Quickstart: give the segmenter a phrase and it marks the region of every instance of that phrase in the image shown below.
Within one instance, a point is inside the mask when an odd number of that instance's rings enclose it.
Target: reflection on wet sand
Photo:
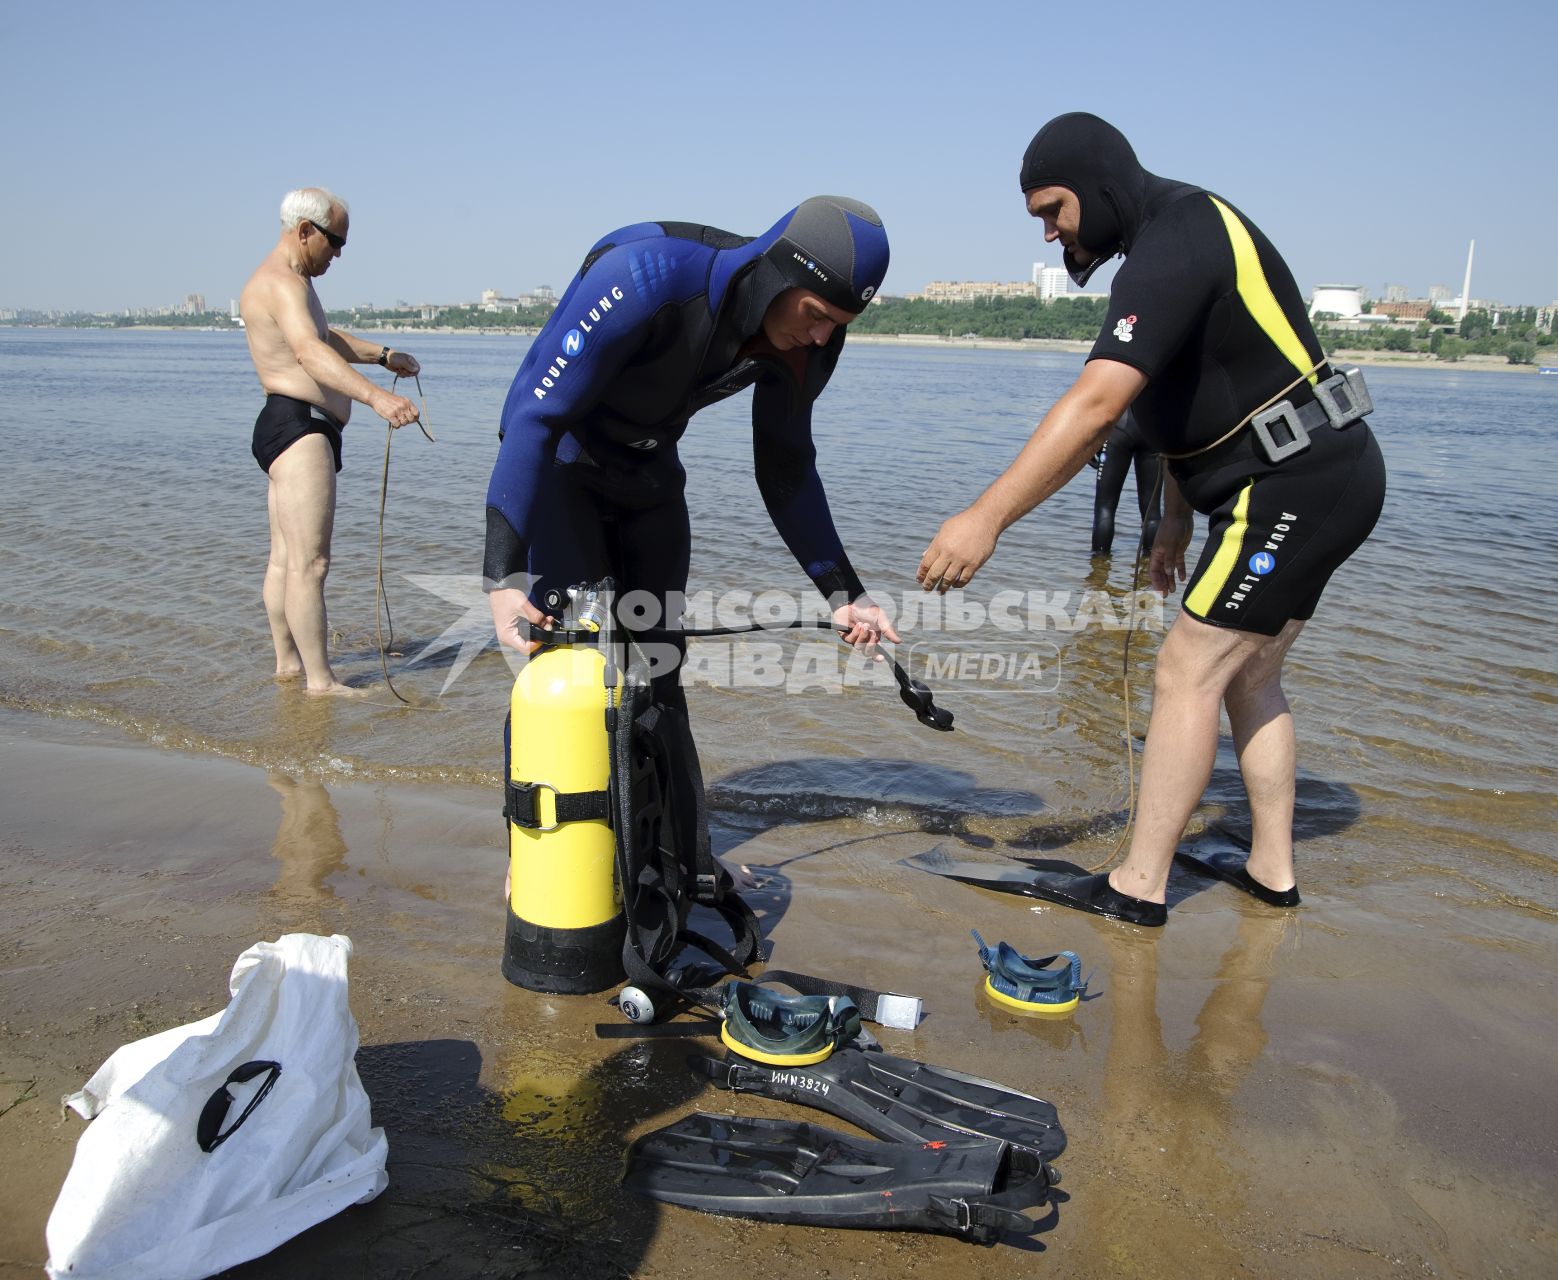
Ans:
[[[480,1173],[516,1211],[549,1222],[565,1244],[551,1261],[555,1267],[572,1255],[578,1267],[560,1266],[555,1275],[598,1274],[608,1260],[623,1267],[617,1274],[634,1274],[666,1213],[662,1207],[629,1196],[617,1189],[625,1143],[634,1132],[688,1110],[703,1088],[685,1066],[687,1041],[636,1042],[592,1062],[581,1071],[580,1048],[592,1044],[587,1027],[598,1015],[594,1009],[569,1007],[545,1035],[525,1035],[496,1056],[493,1071],[502,1100],[502,1117],[513,1129],[502,1157],[486,1164]],[[691,1248],[706,1232],[720,1238],[727,1228],[697,1215],[681,1215],[679,1223]],[[522,1009],[532,1002],[516,995],[512,1007]]]
[[[1269,1041],[1260,1016],[1270,988],[1273,955],[1295,921],[1289,915],[1254,911],[1240,915],[1236,936],[1217,969],[1215,983],[1196,1020],[1196,1032],[1186,1050],[1166,1048],[1157,1007],[1160,940],[1131,929],[1100,930],[1109,954],[1110,1039],[1104,1068],[1103,1110],[1094,1149],[1108,1176],[1099,1180],[1093,1212],[1113,1229],[1111,1250],[1124,1273],[1193,1262],[1198,1271],[1238,1272],[1246,1262],[1236,1226],[1261,1210],[1249,1200],[1250,1185],[1241,1167],[1242,1144],[1231,1128],[1237,1113],[1232,1100]],[[1167,1242],[1186,1239],[1185,1224],[1217,1218],[1224,1230],[1195,1233],[1193,1258],[1170,1259],[1162,1254]]]
[[[483,1052],[472,1042],[449,1038],[363,1045],[358,1065],[373,1102],[374,1118],[390,1134],[389,1188],[369,1205],[354,1207],[231,1273],[232,1280],[290,1280],[301,1275],[343,1277],[435,1276],[442,1280],[469,1280],[498,1276],[585,1276],[602,1279],[639,1274],[659,1219],[654,1209],[613,1192],[620,1165],[621,1133],[604,1105],[644,1072],[638,1045],[581,1071],[579,1060],[550,1053],[530,1034],[492,1072],[509,1083],[495,1090],[484,1082]]]
[[[284,773],[271,773],[266,782],[281,798],[281,820],[270,851],[279,864],[276,880],[271,891],[286,907],[320,906],[333,900],[336,894],[326,881],[344,865],[348,845],[341,834],[340,819],[326,787],[317,780],[293,777]]]
[[[325,785],[316,778],[271,770],[266,782],[281,799],[281,817],[271,851],[279,866],[271,894],[290,918],[284,922],[291,928],[319,928],[318,908],[335,901],[335,893],[326,881],[344,865],[347,848],[338,814]],[[273,707],[270,736],[294,758],[319,759],[328,753],[336,720],[336,700],[292,696],[278,698]]]

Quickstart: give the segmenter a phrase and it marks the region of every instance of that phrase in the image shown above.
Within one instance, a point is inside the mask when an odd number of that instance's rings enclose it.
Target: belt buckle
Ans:
[[[550,791],[554,798],[554,815],[559,791],[555,785],[543,782],[516,783],[511,781],[508,785],[509,804],[506,816],[520,828],[542,832],[556,831],[561,824],[555,820],[550,826],[540,823],[537,793],[541,788]],[[528,817],[521,816],[515,798],[522,794],[529,803],[531,811]]]
[[[1309,447],[1310,438],[1291,401],[1285,399],[1252,417],[1250,424],[1262,451],[1270,463],[1277,464]],[[1279,441],[1273,427],[1277,428],[1286,438]]]

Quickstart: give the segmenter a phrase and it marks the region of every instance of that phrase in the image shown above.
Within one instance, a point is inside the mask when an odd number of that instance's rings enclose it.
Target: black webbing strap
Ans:
[[[605,791],[562,793],[550,784],[542,782],[517,783],[510,780],[505,785],[504,817],[510,822],[525,829],[548,831],[568,822],[597,819],[610,821],[609,793]],[[555,817],[551,826],[541,823],[538,795],[542,791],[550,791],[554,798]]]
[[[844,996],[852,1000],[864,1021],[902,1029],[915,1029],[921,1017],[921,1001],[916,997],[886,992],[797,972],[768,968],[756,980],[762,983],[779,982],[805,995]]]
[[[951,1197],[933,1194],[928,1197],[927,1210],[946,1231],[958,1234],[978,1243],[993,1243],[1005,1234],[1032,1235],[1038,1224],[1017,1209],[1001,1204],[1002,1194],[980,1198]]]

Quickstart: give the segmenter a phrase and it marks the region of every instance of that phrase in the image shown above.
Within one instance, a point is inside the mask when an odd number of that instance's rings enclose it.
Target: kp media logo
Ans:
[[[1048,642],[1016,641],[988,641],[972,647],[950,647],[940,640],[906,645],[905,669],[937,688],[955,690],[959,696],[978,694],[1046,693],[1058,691],[1060,680],[1060,656],[1059,647]]]
[[[563,350],[564,354],[571,357],[579,355],[582,351],[584,346],[584,337],[579,328],[573,328],[566,334],[563,343]]]

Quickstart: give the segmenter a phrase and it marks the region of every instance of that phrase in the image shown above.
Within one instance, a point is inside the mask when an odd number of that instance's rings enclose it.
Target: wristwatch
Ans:
[[[377,364],[387,368],[387,359],[391,349],[384,345],[381,350],[377,359]]]

